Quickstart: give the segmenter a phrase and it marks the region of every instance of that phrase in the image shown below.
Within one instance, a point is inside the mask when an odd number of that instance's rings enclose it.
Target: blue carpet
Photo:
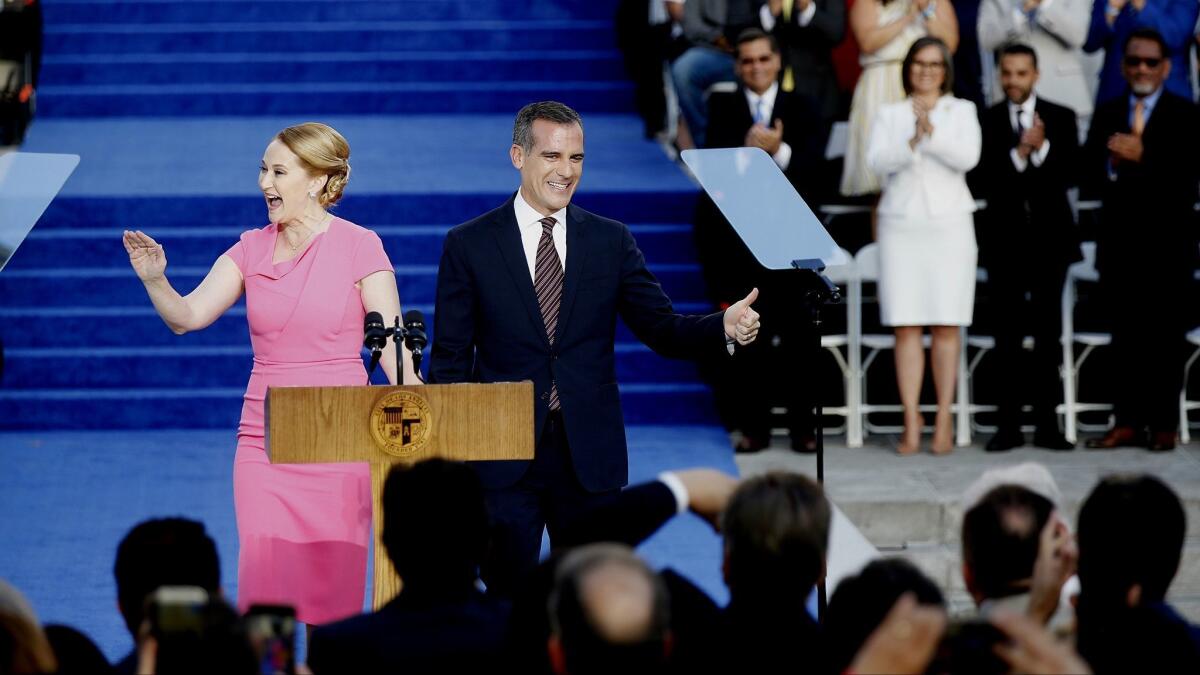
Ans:
[[[132,645],[118,612],[112,570],[117,543],[134,524],[148,518],[180,515],[203,521],[219,547],[224,591],[230,599],[236,597],[237,542],[232,500],[231,471],[235,442],[232,429],[221,431],[77,432],[9,432],[0,434],[0,575],[27,594],[42,621],[71,624],[91,636],[110,658],[120,658]],[[631,481],[649,480],[665,469],[705,465],[737,472],[723,431],[709,427],[633,427],[628,428],[631,457]],[[702,520],[687,514],[677,518],[644,545],[641,553],[655,565],[669,565],[685,573],[723,603],[727,596],[719,574],[720,540]]]

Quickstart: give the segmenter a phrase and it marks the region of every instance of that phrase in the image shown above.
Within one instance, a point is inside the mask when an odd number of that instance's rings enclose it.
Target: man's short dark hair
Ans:
[[[582,120],[579,114],[572,108],[562,103],[554,101],[543,101],[526,105],[517,114],[514,122],[513,135],[513,144],[519,146],[527,153],[533,149],[533,137],[532,128],[535,120],[543,120],[562,125],[578,124],[582,130]]]
[[[162,586],[199,586],[215,597],[220,593],[220,567],[216,546],[202,523],[182,518],[166,518],[145,521],[137,525],[123,538],[118,547],[114,568],[120,610],[130,633],[136,636],[144,616],[144,604],[148,595]]]
[[[903,88],[907,96],[912,93],[911,71],[916,54],[926,47],[935,46],[939,48],[944,64],[944,78],[940,91],[943,95],[953,90],[954,70],[952,55],[946,43],[939,38],[930,36],[926,36],[917,39],[911,46],[903,60],[901,76]]]
[[[1126,38],[1122,48],[1122,54],[1127,53],[1129,46],[1133,40],[1143,40],[1155,42],[1159,45],[1162,58],[1167,59],[1171,57],[1171,52],[1167,42],[1163,36],[1158,30],[1148,27],[1141,27],[1132,31]]]
[[[752,478],[742,483],[731,498],[722,515],[722,527],[728,561],[728,584],[732,593],[773,594],[786,590],[805,592],[815,584],[824,572],[831,517],[830,506],[820,485],[799,473],[773,472]]]
[[[464,464],[440,459],[429,459],[410,466],[398,465],[391,470],[385,482],[382,499],[383,515],[383,543],[406,588],[460,586],[474,582],[487,547],[489,524],[483,488],[475,472]]]
[[[844,673],[861,647],[881,623],[900,596],[907,592],[914,593],[919,604],[943,607],[945,603],[941,592],[935,584],[910,562],[900,558],[885,558],[872,561],[856,575],[844,578],[838,585],[830,600],[824,619],[823,630],[826,641],[828,672]]]
[[[751,27],[740,32],[737,37],[735,43],[735,55],[740,53],[740,49],[741,45],[758,40],[763,39],[768,41],[771,51],[776,54],[780,53],[779,45],[774,36],[758,28]]]
[[[1079,563],[1078,572],[1081,584],[1081,604],[1086,598],[1091,606],[1123,604],[1130,588],[1136,584],[1141,586],[1141,603],[1153,603],[1163,599],[1179,567],[1186,530],[1186,516],[1180,499],[1165,483],[1150,475],[1106,476],[1095,488],[1081,507],[1078,526]]]
[[[587,675],[591,673],[640,673],[659,672],[666,664],[670,620],[669,601],[665,586],[656,574],[626,546],[612,543],[600,543],[580,547],[567,554],[557,568],[554,587],[547,604],[552,633],[560,640],[568,671],[573,675]],[[642,599],[650,603],[646,617],[640,617],[627,609]],[[605,611],[601,606],[605,600],[620,595],[614,608],[626,610],[621,612]],[[638,597],[647,591],[649,597]]]
[[[1028,586],[1019,583],[1031,579],[1038,552],[1040,535],[1055,507],[1050,500],[1019,485],[1000,485],[989,492],[975,505],[964,514],[961,533],[963,562],[970,568],[973,581],[971,590],[991,599],[998,599],[1028,591]]]
[[[1019,42],[1009,42],[1000,49],[997,62],[1005,56],[1016,55],[1024,55],[1029,57],[1032,61],[1035,70],[1038,70],[1038,59],[1036,51],[1030,45]]]

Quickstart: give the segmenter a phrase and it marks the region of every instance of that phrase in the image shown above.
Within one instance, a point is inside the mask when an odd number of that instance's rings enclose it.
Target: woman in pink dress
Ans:
[[[254,358],[239,425],[233,480],[239,538],[238,605],[243,610],[254,602],[294,605],[299,621],[315,626],[361,612],[364,598],[371,513],[369,468],[364,464],[308,465],[271,465],[264,447],[264,402],[268,386],[366,385],[368,379],[360,357],[365,313],[375,310],[388,319],[401,313],[394,273],[378,235],[327,212],[340,198],[349,174],[349,146],[338,132],[323,124],[307,123],[283,129],[268,145],[260,165],[259,186],[266,202],[270,225],[247,233],[217,260],[200,286],[184,297],[175,291],[165,277],[166,259],[164,248],[142,232],[124,232],[123,241],[132,265],[164,322],[177,334],[208,327],[245,292]],[[389,342],[382,361],[389,381],[396,382],[395,347]],[[409,353],[403,357],[406,382],[416,382]]]

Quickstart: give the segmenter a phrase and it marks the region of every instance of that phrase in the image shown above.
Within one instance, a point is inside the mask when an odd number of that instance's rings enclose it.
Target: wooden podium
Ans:
[[[389,470],[394,464],[411,463],[433,457],[462,461],[534,459],[533,384],[527,381],[518,383],[339,387],[295,387],[269,388],[267,399],[268,451],[273,464],[367,462],[371,466],[374,538],[374,581],[373,606],[378,609],[398,593],[402,584],[382,543],[382,489]]]

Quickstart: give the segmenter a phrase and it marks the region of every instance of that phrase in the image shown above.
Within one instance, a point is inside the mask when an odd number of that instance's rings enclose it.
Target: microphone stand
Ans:
[[[402,327],[399,316],[394,317],[394,327],[389,330],[395,345],[395,356],[397,372],[397,385],[404,385],[404,375],[402,365],[402,354],[404,345],[405,329]]]

